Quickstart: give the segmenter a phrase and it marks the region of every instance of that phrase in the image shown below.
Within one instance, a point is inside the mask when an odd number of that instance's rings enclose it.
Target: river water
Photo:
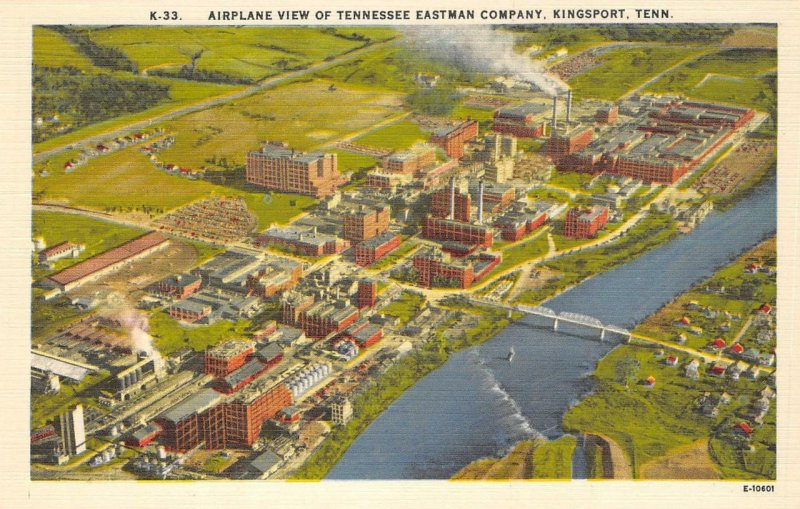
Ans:
[[[441,367],[424,378],[399,398],[367,428],[328,475],[327,479],[447,479],[476,458],[502,455],[517,441],[538,436],[556,438],[564,433],[559,424],[564,412],[592,388],[588,378],[597,363],[614,345],[576,336],[589,333],[560,324],[558,333],[542,328],[542,320],[527,316],[482,345],[455,354]],[[624,265],[588,280],[544,304],[559,312],[569,311],[593,316],[603,322],[630,328],[700,280],[776,231],[776,183],[774,175],[764,181],[736,206],[722,213],[714,212],[693,231]],[[512,345],[516,352],[512,363],[506,357]],[[574,476],[581,477],[582,469],[579,463]]]

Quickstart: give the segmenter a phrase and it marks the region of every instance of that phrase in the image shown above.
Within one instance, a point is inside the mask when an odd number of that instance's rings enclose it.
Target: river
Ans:
[[[528,316],[508,327],[486,343],[455,354],[441,367],[425,377],[399,398],[367,428],[328,475],[327,479],[447,479],[476,458],[502,455],[516,441],[539,436],[555,438],[563,434],[560,424],[564,412],[592,389],[589,377],[595,365],[614,345],[571,336],[568,327],[561,326],[559,333],[531,326],[538,320]],[[593,278],[548,301],[545,305],[559,312],[568,311],[590,315],[606,323],[630,328],[693,285],[776,231],[776,180],[773,173],[737,205],[724,212],[714,212],[694,230],[624,265]],[[506,357],[512,345],[516,352],[512,363]]]

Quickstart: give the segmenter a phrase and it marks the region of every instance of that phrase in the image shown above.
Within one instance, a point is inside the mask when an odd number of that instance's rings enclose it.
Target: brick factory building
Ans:
[[[331,235],[318,233],[315,228],[283,227],[272,227],[255,238],[256,246],[275,246],[289,250],[305,256],[321,256],[340,253],[350,246],[350,242]]]
[[[359,309],[368,308],[375,306],[377,299],[377,282],[369,279],[363,279],[358,282],[357,305]]]
[[[204,373],[214,376],[216,378],[224,378],[245,364],[250,356],[254,353],[255,349],[254,342],[232,339],[215,346],[205,352],[204,359]]]
[[[345,214],[343,218],[343,224],[344,230],[343,237],[352,242],[363,242],[387,231],[389,227],[390,217],[390,207],[386,205],[374,207],[368,207],[363,205],[351,213]]]
[[[348,331],[347,336],[351,338],[357,345],[361,349],[369,348],[378,342],[383,336],[383,331],[381,327],[375,324],[371,324],[367,323],[357,328]]]
[[[384,158],[382,164],[383,169],[387,172],[394,173],[399,173],[408,175],[412,175],[429,166],[435,164],[436,160],[436,147],[428,144],[418,143],[407,150],[396,152]]]
[[[564,235],[569,238],[582,239],[593,238],[598,230],[602,229],[607,224],[608,218],[608,208],[598,205],[588,208],[584,208],[576,207],[569,210],[566,216],[564,227]]]
[[[618,114],[619,110],[618,106],[614,105],[605,106],[598,109],[595,116],[595,122],[602,124],[611,124],[615,123],[618,119]]]
[[[491,246],[493,242],[493,233],[490,227],[482,225],[461,223],[456,221],[445,219],[430,217],[426,217],[423,223],[423,228],[422,235],[424,238],[444,241],[454,241],[469,244],[476,244],[487,248]]]
[[[514,187],[506,184],[494,182],[484,182],[483,201],[484,212],[498,213],[512,204],[516,197],[516,191]],[[478,180],[472,180],[469,185],[469,191],[474,202],[478,202]]]
[[[44,281],[45,285],[57,288],[64,292],[69,291],[82,285],[118,270],[131,263],[167,247],[169,240],[159,232],[149,232],[119,246],[85,260],[47,277]]]
[[[218,406],[223,396],[212,389],[204,388],[188,398],[173,406],[158,416],[155,421],[163,429],[160,440],[165,447],[173,451],[184,451],[194,448],[202,442],[206,442],[206,447],[219,442],[216,437],[222,435],[224,443],[224,423],[215,423],[213,417],[217,416],[221,407]]]
[[[292,291],[283,295],[281,299],[281,314],[282,312],[281,323],[289,325],[296,326],[300,321],[300,317],[302,313],[313,305],[314,301],[314,296],[303,294],[296,291]]]
[[[581,150],[590,144],[593,138],[593,130],[591,126],[574,126],[563,130],[559,130],[548,140],[547,145],[548,155],[555,161]]]
[[[291,292],[284,295],[281,300],[282,316],[282,323],[300,328],[309,338],[322,338],[334,332],[340,332],[355,322],[359,316],[359,310],[348,302],[344,300],[325,300],[315,301],[314,297],[296,292]]]
[[[361,266],[367,266],[371,265],[382,258],[401,245],[401,236],[387,231],[355,246],[355,263]]]
[[[337,169],[337,156],[333,153],[301,153],[288,148],[286,144],[270,142],[259,151],[247,153],[246,181],[251,184],[273,190],[290,193],[296,193],[320,198],[334,194],[337,188],[343,181]]]
[[[448,127],[437,130],[429,137],[429,142],[442,148],[449,157],[458,159],[464,155],[464,144],[469,141],[476,138],[478,134],[478,122],[473,120],[468,120],[455,127]]]
[[[450,187],[447,186],[431,194],[431,205],[430,212],[432,216],[439,218],[449,218],[465,223],[469,222],[470,218],[472,202],[472,198],[468,192],[457,189],[453,194]],[[454,217],[450,218],[451,203],[451,197],[454,197]]]
[[[154,291],[159,295],[179,299],[184,299],[199,290],[202,282],[201,278],[194,275],[190,275],[178,274],[179,275],[170,276],[158,282],[155,287]]]
[[[262,426],[265,421],[273,417],[282,409],[292,404],[292,394],[283,382],[276,385],[270,377],[262,377],[239,391],[236,395],[224,404],[225,442],[225,447],[236,447],[247,448],[252,446],[260,435]]]
[[[548,217],[545,212],[528,213],[520,212],[511,212],[500,217],[495,220],[494,226],[500,230],[502,239],[508,241],[517,241],[541,226],[547,221]]]
[[[431,247],[426,247],[413,257],[413,266],[418,275],[417,285],[427,288],[434,286],[453,286],[465,289],[483,277],[501,261],[500,255],[494,255],[486,253],[482,253],[464,258],[453,258],[448,254]]]
[[[85,248],[83,245],[77,245],[67,241],[65,241],[44,249],[38,253],[38,258],[40,262],[53,262],[63,258],[70,257],[77,258]]]
[[[212,310],[212,306],[199,302],[188,300],[183,301],[177,302],[169,307],[167,312],[173,319],[189,323],[195,322],[211,314]]]
[[[493,115],[494,121],[492,129],[496,132],[511,135],[522,138],[533,138],[542,137],[545,132],[545,123],[544,116],[549,109],[546,105],[535,103],[526,103],[520,105],[498,109]]]
[[[271,261],[262,266],[256,273],[248,276],[246,282],[246,287],[252,295],[264,298],[269,298],[283,291],[293,288],[300,280],[303,274],[303,268],[301,263],[286,259],[282,259]]]

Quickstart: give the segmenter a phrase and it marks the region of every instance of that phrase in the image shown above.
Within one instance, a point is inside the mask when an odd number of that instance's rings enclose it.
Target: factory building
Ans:
[[[256,245],[260,247],[267,246],[274,246],[290,250],[306,256],[321,256],[340,253],[350,246],[349,241],[330,235],[317,232],[316,228],[278,227],[273,226],[256,238]]]
[[[510,135],[505,135],[498,133],[490,133],[485,136],[483,140],[484,145],[482,149],[475,152],[475,160],[482,162],[495,162],[501,159],[515,157],[517,153],[517,138]]]
[[[176,320],[188,323],[194,323],[210,315],[213,310],[212,306],[206,303],[189,300],[185,300],[172,304],[167,311],[169,316]]]
[[[545,116],[548,109],[547,105],[536,103],[527,103],[498,109],[493,116],[494,121],[492,129],[496,132],[515,136],[521,138],[533,138],[542,137],[545,133]]]
[[[548,142],[547,147],[548,154],[552,160],[556,161],[571,154],[581,150],[590,144],[593,138],[593,131],[591,126],[574,125],[576,126],[565,126],[564,128],[554,131]]]
[[[141,353],[136,363],[121,371],[115,375],[116,387],[116,392],[113,397],[118,401],[126,401],[130,399],[139,392],[145,390],[155,382],[162,378],[164,374],[163,364],[160,359],[156,359],[148,355]]]
[[[448,254],[432,247],[427,247],[420,250],[413,258],[413,266],[418,275],[417,285],[427,288],[438,286],[455,287],[465,289],[483,277],[501,261],[501,256],[487,253],[482,253],[461,258],[453,258]]]
[[[385,256],[401,245],[401,236],[387,231],[355,246],[355,260],[356,264],[366,267],[371,265]]]
[[[613,124],[618,120],[619,110],[618,106],[614,105],[608,105],[610,106],[605,106],[598,109],[595,116],[595,121],[600,124]]]
[[[178,299],[183,299],[191,295],[200,289],[202,282],[201,278],[194,275],[177,274],[163,279],[155,284],[154,293],[166,297]]]
[[[63,258],[69,257],[76,258],[85,250],[85,246],[81,245],[77,245],[67,241],[65,241],[45,249],[44,249],[38,253],[38,258],[40,263],[53,262]]]
[[[255,350],[255,346],[252,342],[243,340],[231,339],[217,345],[205,352],[204,359],[204,373],[214,376],[216,378],[224,378],[245,364],[249,356],[253,354]]]
[[[430,212],[433,217],[442,218],[446,218],[465,223],[469,223],[471,213],[472,199],[468,191],[466,180],[456,184],[453,177],[449,186],[438,190],[431,194],[431,205]]]
[[[457,159],[463,157],[465,143],[476,138],[478,134],[478,122],[473,120],[468,120],[455,127],[447,127],[436,130],[429,138],[430,143],[437,145],[443,149],[448,157]]]
[[[332,422],[337,425],[344,425],[348,423],[353,416],[353,408],[350,400],[342,396],[340,396],[333,399],[330,404],[331,416]]]
[[[333,153],[307,153],[296,152],[283,143],[269,142],[258,151],[248,153],[245,176],[248,183],[265,188],[283,192],[302,194],[320,198],[334,194],[337,188],[343,181],[337,169],[337,156]]]
[[[275,384],[274,380],[269,377],[262,377],[239,391],[236,395],[224,404],[224,411],[225,447],[250,447],[260,435],[263,423],[274,416],[283,408],[292,405],[292,394],[284,383]]]
[[[281,322],[285,324],[295,326],[299,324],[301,314],[313,305],[314,301],[314,296],[304,294],[294,291],[285,293],[282,297],[281,302],[282,317]]]
[[[359,310],[346,301],[342,300],[329,301],[323,300],[316,302],[306,310],[300,313],[299,322],[299,326],[308,337],[313,338],[322,338],[327,336],[332,333],[342,331],[357,320],[359,316]]]
[[[377,282],[370,279],[363,279],[358,282],[357,305],[359,309],[374,307],[377,300]]]
[[[547,221],[548,215],[544,212],[536,211],[538,212],[511,211],[497,218],[494,223],[495,227],[500,230],[502,239],[510,242],[517,241],[541,226]]]
[[[489,212],[495,214],[503,210],[512,204],[516,197],[516,192],[514,187],[506,184],[495,182],[484,182],[483,193],[483,208],[485,212]],[[469,186],[469,191],[473,199],[477,204],[481,201],[479,197],[480,186],[478,180],[471,180]]]
[[[355,210],[348,213],[343,216],[344,238],[352,242],[362,242],[370,239],[387,231],[389,227],[390,217],[390,208],[387,204],[374,207],[369,207],[362,205]]]
[[[567,213],[564,226],[564,235],[569,238],[582,239],[593,238],[598,230],[602,229],[608,223],[608,208],[596,205],[589,208],[583,208],[577,207],[570,209]]]
[[[75,456],[86,452],[86,440],[84,419],[83,406],[78,404],[59,415],[54,424],[55,430],[55,434],[59,436],[61,445],[65,454]]]
[[[221,407],[217,406],[223,396],[212,389],[204,388],[160,414],[155,421],[163,429],[160,440],[167,449],[174,451],[185,451],[198,446],[201,442],[205,442],[207,448],[213,448],[213,445],[219,445],[220,441],[224,443],[224,425],[220,426],[219,415]]]
[[[57,288],[63,292],[67,292],[84,284],[116,271],[133,262],[167,247],[169,242],[167,238],[158,232],[149,232],[119,246],[97,255],[56,273],[48,277],[43,281],[46,286],[53,288]]]
[[[406,150],[393,153],[383,159],[382,164],[384,171],[391,173],[396,173],[412,175],[422,170],[427,167],[435,164],[436,160],[436,147],[428,144],[418,143]]]
[[[493,240],[493,233],[490,227],[478,224],[468,224],[441,218],[425,217],[423,224],[423,228],[422,235],[424,238],[444,241],[454,241],[469,244],[476,244],[486,248],[491,247]]]

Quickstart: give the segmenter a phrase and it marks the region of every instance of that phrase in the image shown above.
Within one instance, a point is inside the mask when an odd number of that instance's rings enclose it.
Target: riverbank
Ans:
[[[290,476],[292,480],[320,480],[326,476],[348,449],[353,441],[387,408],[409,388],[422,378],[445,363],[450,353],[456,352],[483,343],[500,332],[513,320],[520,318],[522,314],[513,314],[510,318],[506,312],[489,307],[477,306],[466,306],[453,300],[444,306],[449,309],[456,309],[480,314],[481,318],[473,329],[457,337],[450,337],[447,333],[450,324],[445,323],[436,331],[434,339],[402,358],[353,401],[353,417],[346,425],[335,428],[308,461]]]

